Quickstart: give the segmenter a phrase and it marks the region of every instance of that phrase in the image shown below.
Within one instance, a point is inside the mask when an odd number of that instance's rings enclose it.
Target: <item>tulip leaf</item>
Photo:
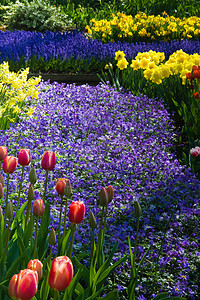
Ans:
[[[82,275],[88,287],[89,285],[89,281],[90,273],[88,269],[82,264],[80,263],[76,256],[73,256],[72,259],[72,263],[76,265],[78,268],[79,270],[79,268],[83,268],[82,271]]]
[[[105,296],[103,297],[98,297],[97,300],[103,299],[106,300],[114,300],[119,299],[119,295],[117,290],[113,291],[112,291]]]
[[[30,220],[27,225],[24,232],[24,240],[25,246],[27,246],[29,242],[29,241],[32,237],[33,235],[32,228],[32,226],[33,228],[32,223],[34,221]]]
[[[43,279],[40,290],[40,299],[45,300],[48,298],[50,287],[48,283],[48,280],[50,269],[49,265],[47,263],[47,268],[44,279]]]
[[[136,272],[135,267],[133,264],[133,255],[131,247],[131,243],[129,235],[128,237],[129,251],[130,255],[131,267],[131,276],[132,278],[135,277],[136,273],[135,275]]]
[[[11,228],[11,231],[14,227],[16,222],[16,220],[20,220],[21,216],[25,209],[27,205],[28,201],[28,200],[24,203],[23,204],[20,208],[16,214],[16,215],[13,221]]]
[[[67,251],[67,246],[69,243],[69,241],[71,233],[71,229],[69,229],[65,235],[64,239],[62,241],[61,251],[61,255],[66,255]]]
[[[27,255],[28,247],[19,257],[17,252],[17,258],[14,258],[14,261],[11,266],[8,270],[6,274],[5,279],[11,278],[12,275],[13,277],[14,272],[15,274],[19,263],[22,261],[24,261],[24,260],[26,256],[28,257]],[[13,244],[15,247],[14,247],[16,250],[16,246],[15,245],[15,244]],[[17,244],[17,241],[16,242]]]
[[[45,211],[42,217],[41,224],[38,233],[38,244],[37,242],[38,253],[39,257],[42,257],[46,247],[48,246],[47,237],[49,232],[50,218],[50,204],[48,203],[46,203],[45,207]]]
[[[122,264],[126,259],[127,261],[128,255],[124,256],[124,257],[120,259],[111,266],[108,268],[102,273],[101,274],[96,283],[97,285],[97,289],[99,289],[102,284],[104,284],[105,281],[110,274],[117,266]]]

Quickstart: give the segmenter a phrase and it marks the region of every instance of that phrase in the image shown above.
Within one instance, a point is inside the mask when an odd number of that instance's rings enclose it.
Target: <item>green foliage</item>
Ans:
[[[20,29],[32,31],[34,30],[39,31],[44,31],[48,30],[53,31],[64,31],[71,26],[71,22],[69,17],[64,13],[62,12],[61,8],[58,8],[52,5],[46,0],[37,0],[30,2],[26,0],[22,2],[17,0],[15,4],[10,5],[10,9],[4,17],[5,25],[7,25],[9,29]]]

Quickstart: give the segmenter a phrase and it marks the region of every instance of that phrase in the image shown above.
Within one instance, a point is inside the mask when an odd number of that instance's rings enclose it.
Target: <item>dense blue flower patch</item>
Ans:
[[[140,201],[143,212],[140,225],[139,248],[139,257],[143,255],[150,244],[151,246],[146,263],[143,267],[138,288],[141,299],[151,299],[153,292],[168,291],[177,295],[188,295],[189,299],[198,299],[198,258],[200,253],[198,228],[200,211],[198,204],[200,196],[200,183],[190,171],[180,164],[169,150],[173,143],[173,124],[161,100],[157,99],[152,100],[145,96],[135,97],[131,93],[119,92],[109,86],[101,85],[94,87],[88,85],[78,86],[41,83],[40,92],[38,100],[29,104],[38,106],[32,118],[20,117],[20,122],[5,132],[1,132],[0,145],[6,145],[10,154],[17,156],[20,148],[31,148],[32,162],[35,165],[38,177],[36,196],[40,198],[45,174],[40,165],[41,156],[46,149],[55,151],[57,159],[55,170],[51,173],[47,196],[51,204],[52,218],[52,226],[57,227],[57,219],[59,208],[59,200],[54,187],[58,177],[69,177],[73,190],[72,200],[83,200],[86,205],[86,217],[83,223],[79,226],[76,236],[76,251],[88,246],[89,240],[88,214],[91,209],[98,220],[99,214],[99,209],[97,205],[98,194],[102,186],[112,185],[114,189],[114,200],[109,206],[109,219],[107,228],[106,245],[107,250],[114,241],[119,240],[119,252],[114,259],[128,252],[128,235],[134,245],[135,231],[135,221],[133,203],[135,196]],[[121,267],[116,276],[119,280],[119,290],[124,289],[121,282],[128,283],[130,272],[130,267],[128,262],[125,266]],[[12,192],[16,191],[20,175],[20,166],[17,171],[10,176]],[[26,179],[23,186],[22,203],[26,200],[27,195],[29,166],[25,169]],[[123,290],[121,296],[123,300]]]
[[[63,33],[57,32],[52,32],[48,31],[44,33],[36,32],[30,32],[16,30],[12,31],[0,32],[0,62],[7,60],[19,61],[23,56],[26,63],[34,56],[38,59],[42,57],[45,61],[58,58],[62,61],[67,61],[72,58],[75,60],[82,60],[89,64],[94,59],[99,62],[106,61],[112,61],[114,57],[115,51],[122,50],[125,52],[127,59],[131,60],[136,56],[138,52],[142,52],[151,50],[164,52],[167,59],[174,52],[179,49],[181,49],[187,53],[191,54],[199,52],[200,48],[200,44],[199,40],[191,41],[185,40],[177,41],[179,40],[174,40],[166,42],[161,41],[150,43],[144,43],[146,42],[132,44],[119,42],[117,43],[109,42],[105,44],[97,40],[93,40],[82,33],[77,31]]]

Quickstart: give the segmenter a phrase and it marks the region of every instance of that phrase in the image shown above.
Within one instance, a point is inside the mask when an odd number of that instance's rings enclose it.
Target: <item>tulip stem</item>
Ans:
[[[106,205],[106,207],[104,219],[104,228],[106,228],[106,221],[108,208],[108,205]]]
[[[5,208],[6,207],[8,203],[8,199],[9,185],[9,174],[7,174],[7,184],[6,197],[6,204]]]
[[[62,211],[63,201],[63,197],[61,194],[61,201],[60,212],[59,219],[58,234],[58,243],[60,240],[60,235],[61,223]]]
[[[38,233],[38,223],[39,217],[36,218],[36,222],[35,237],[35,241],[34,245],[33,258],[35,258],[36,252],[37,243]]]
[[[4,253],[4,261],[6,258],[7,252],[9,239],[10,231],[11,219],[9,219],[8,224],[7,230],[6,241]]]
[[[135,260],[137,247],[138,241],[139,226],[139,217],[137,217],[137,225],[136,232],[135,243],[134,247],[133,262],[133,267],[135,267]]]
[[[63,237],[65,234],[66,220],[67,212],[67,198],[66,200],[65,206],[64,217],[64,222],[63,233]]]
[[[104,205],[102,208],[102,212],[101,216],[100,225],[98,236],[97,242],[97,246],[96,250],[97,258],[98,259],[100,248],[101,235],[102,229],[103,220],[104,212],[104,207],[105,209]]]
[[[95,241],[94,237],[95,235],[94,228],[92,228],[92,232],[91,243],[91,262],[93,258],[94,248]]]
[[[72,225],[71,230],[71,239],[70,244],[68,257],[71,259],[72,253],[73,243],[74,239],[74,235],[76,228],[76,224],[74,223],[70,224]]]
[[[48,175],[48,169],[46,172],[45,185],[44,194],[43,196],[44,200],[44,204],[46,201],[46,193],[47,189]]]
[[[52,299],[57,300],[58,296],[58,291],[56,290],[54,290],[54,298]]]
[[[20,185],[18,195],[17,207],[16,212],[18,213],[20,198],[20,197],[22,186],[23,176],[24,170],[24,166],[22,166],[22,170],[21,175]]]

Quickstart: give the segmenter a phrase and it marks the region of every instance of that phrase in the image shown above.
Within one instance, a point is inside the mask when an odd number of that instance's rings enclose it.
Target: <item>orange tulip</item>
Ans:
[[[77,224],[81,223],[85,215],[85,206],[83,201],[74,201],[76,202],[72,202],[70,206],[69,213],[69,218],[70,222]]]
[[[18,274],[16,274],[11,278],[8,288],[8,293],[9,297],[13,299],[14,298],[16,298],[15,289],[18,277]]]
[[[41,261],[37,259],[33,259],[35,260],[30,260],[27,266],[27,269],[29,269],[37,271],[38,275],[38,277],[39,281],[42,277],[43,269],[43,265]]]

